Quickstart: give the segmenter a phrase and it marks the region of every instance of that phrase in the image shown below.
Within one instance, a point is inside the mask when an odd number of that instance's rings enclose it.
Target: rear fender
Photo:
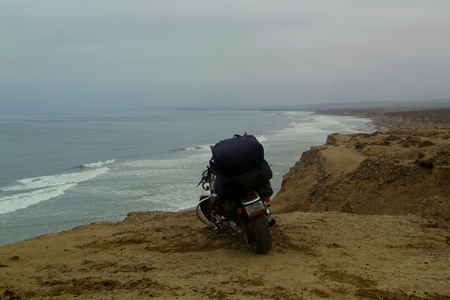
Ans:
[[[250,219],[257,216],[265,213],[266,211],[266,207],[264,202],[256,191],[248,191],[242,198],[241,196],[241,201],[243,208],[244,212],[247,216]]]

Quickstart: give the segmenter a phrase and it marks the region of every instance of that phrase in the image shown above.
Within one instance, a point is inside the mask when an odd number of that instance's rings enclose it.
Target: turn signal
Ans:
[[[264,200],[265,203],[268,204],[270,203],[270,198],[268,197],[267,196]]]
[[[237,207],[237,212],[238,214],[242,214],[243,210],[243,209],[239,207],[238,209]]]

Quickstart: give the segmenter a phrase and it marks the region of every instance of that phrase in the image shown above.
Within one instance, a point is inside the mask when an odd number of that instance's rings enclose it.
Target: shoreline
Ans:
[[[367,118],[371,119],[375,126],[377,128],[381,131],[386,131],[400,126],[421,125],[429,125],[450,124],[450,105],[446,106],[443,106],[439,108],[431,107],[424,107],[416,108],[410,107],[387,109],[378,108],[370,109],[359,108],[337,109],[319,109],[314,112],[314,114],[323,115],[348,116],[354,116]]]

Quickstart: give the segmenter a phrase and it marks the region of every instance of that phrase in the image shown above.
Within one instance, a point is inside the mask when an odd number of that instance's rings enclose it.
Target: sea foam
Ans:
[[[90,163],[82,165],[81,166],[81,167],[86,168],[96,168],[101,167],[106,165],[115,163],[115,159],[109,159],[111,160],[107,160],[94,163]]]
[[[15,184],[1,188],[0,190],[8,194],[0,197],[0,214],[6,214],[38,203],[44,201],[63,195],[65,191],[76,186],[77,185],[82,182],[87,181],[109,171],[110,169],[106,167],[79,172],[56,175],[22,179],[15,181]]]

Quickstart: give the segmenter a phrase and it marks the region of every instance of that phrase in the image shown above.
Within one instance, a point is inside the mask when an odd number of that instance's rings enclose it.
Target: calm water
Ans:
[[[201,188],[196,186],[210,158],[209,146],[223,139],[247,132],[255,135],[265,148],[266,159],[274,172],[272,183],[275,193],[279,190],[282,177],[310,146],[324,144],[327,135],[334,132],[344,133],[373,132],[371,120],[361,118],[313,115],[309,112],[277,111],[236,111],[170,110],[166,111],[142,111],[102,112],[32,115],[0,115],[0,246],[44,234],[70,229],[76,226],[99,221],[120,221],[131,211],[151,211],[155,210],[176,211],[190,208],[196,205]]]

